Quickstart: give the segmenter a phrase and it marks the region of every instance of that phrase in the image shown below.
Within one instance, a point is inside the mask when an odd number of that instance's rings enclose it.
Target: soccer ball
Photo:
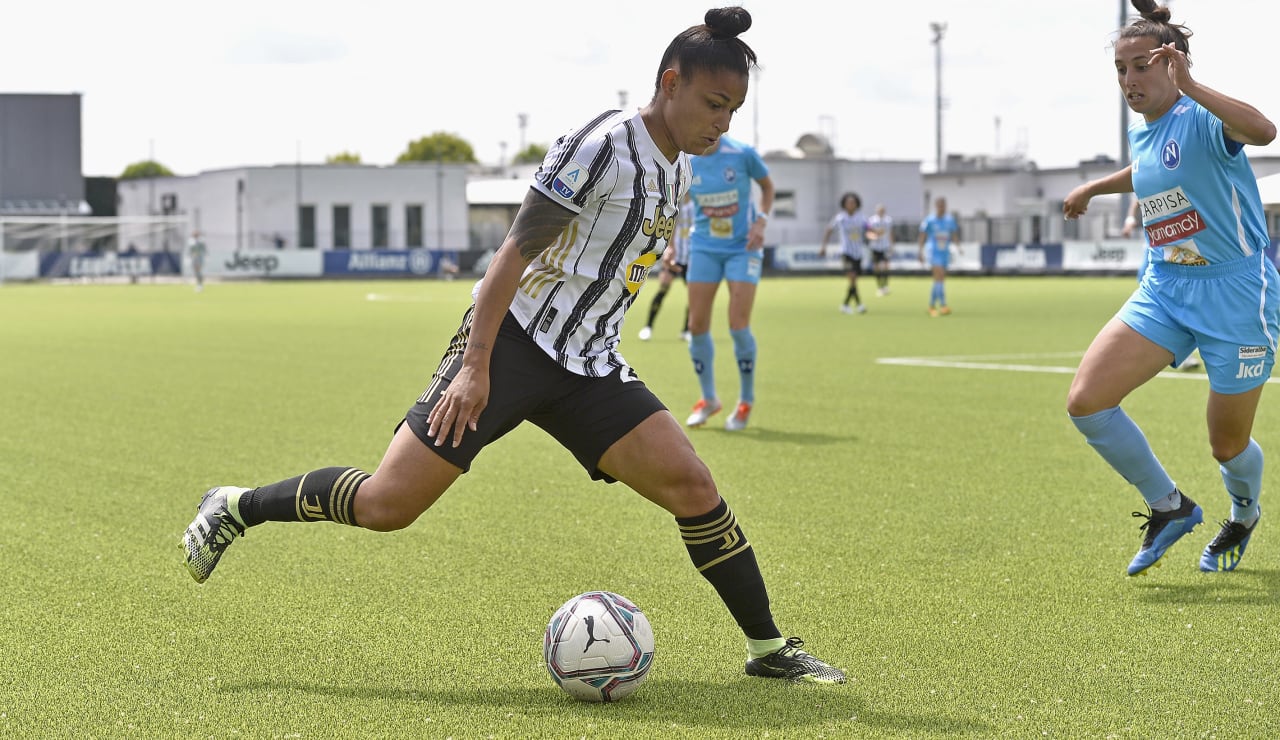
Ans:
[[[618,594],[605,591],[592,591],[571,598],[554,613],[544,634],[544,656],[549,673],[558,685],[573,697],[584,701],[605,702],[620,700],[633,692],[645,679],[653,663],[655,645],[653,632],[647,617],[635,604]]]

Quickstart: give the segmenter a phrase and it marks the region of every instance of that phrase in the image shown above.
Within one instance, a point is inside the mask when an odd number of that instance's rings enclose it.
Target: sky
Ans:
[[[248,165],[315,163],[340,152],[355,152],[368,164],[392,164],[411,140],[443,130],[469,141],[481,162],[498,165],[529,143],[545,144],[608,107],[639,108],[650,100],[661,55],[675,34],[696,23],[714,2],[581,0],[460,2],[240,0],[196,4],[141,0],[8,3],[0,55],[0,91],[82,94],[82,162],[85,175],[118,175],[130,163],[153,158],[180,174]],[[946,24],[941,44],[943,154],[1025,156],[1042,168],[1065,167],[1099,155],[1121,155],[1121,102],[1110,43],[1120,23],[1120,0],[954,2],[938,0],[834,2],[827,0],[742,0],[755,22],[742,37],[757,53],[761,67],[729,133],[766,152],[792,148],[804,133],[824,134],[845,159],[919,160],[926,172],[936,166],[936,56],[931,23]],[[1261,0],[1172,0],[1173,19],[1190,27],[1194,78],[1280,121],[1280,90],[1270,52],[1280,6]],[[1251,152],[1280,156],[1279,144]]]

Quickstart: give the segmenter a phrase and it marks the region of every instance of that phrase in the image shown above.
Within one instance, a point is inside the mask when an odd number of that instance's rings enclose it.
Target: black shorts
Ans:
[[[845,268],[845,272],[857,275],[861,275],[862,271],[862,264],[860,259],[851,257],[848,255],[842,255],[843,262]]]
[[[876,264],[889,261],[889,250],[872,250],[872,263]]]
[[[428,435],[430,413],[461,366],[474,307],[468,310],[427,390],[410,409],[403,420],[420,440],[441,457],[466,472],[481,449],[527,420],[542,428],[570,451],[594,480],[616,481],[596,467],[607,449],[654,413],[667,409],[628,366],[603,377],[580,376],[562,367],[531,339],[510,313],[506,315],[495,341],[490,364],[490,396],[474,431],[466,430],[458,447],[451,447],[451,438],[439,446]]]

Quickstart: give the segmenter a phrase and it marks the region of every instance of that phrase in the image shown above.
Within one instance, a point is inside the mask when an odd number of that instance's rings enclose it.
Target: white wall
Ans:
[[[272,249],[275,235],[283,236],[286,248],[295,248],[299,245],[298,205],[315,206],[317,249],[333,249],[333,205],[350,206],[351,248],[369,249],[372,242],[372,205],[379,204],[389,206],[389,248],[406,247],[405,205],[421,204],[423,212],[423,246],[428,248],[465,249],[468,244],[468,213],[465,165],[429,163],[382,167],[362,165],[286,165],[207,171],[194,176],[122,181],[118,184],[119,215],[145,215],[158,212],[166,193],[177,197],[177,210],[190,216],[193,227],[199,229],[211,250]],[[243,198],[237,198],[242,182]]]

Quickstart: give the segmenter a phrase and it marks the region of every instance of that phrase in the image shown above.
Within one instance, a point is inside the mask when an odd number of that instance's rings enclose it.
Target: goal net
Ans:
[[[81,216],[40,216],[0,217],[0,280],[29,280],[74,277],[96,277],[177,274],[181,269],[181,260],[190,232],[188,216],[91,217]]]

